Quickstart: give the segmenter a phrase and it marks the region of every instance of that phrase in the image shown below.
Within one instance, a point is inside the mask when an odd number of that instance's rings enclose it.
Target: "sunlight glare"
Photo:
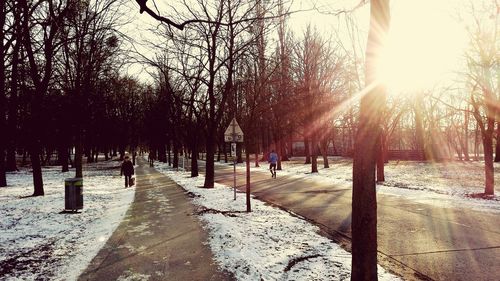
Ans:
[[[445,3],[438,4],[434,1],[427,0],[417,1],[404,0],[396,2],[392,7],[391,18],[391,27],[380,67],[380,79],[387,84],[390,94],[410,93],[429,88],[439,83],[448,75],[454,71],[458,70],[463,52],[466,45],[466,29],[453,19],[452,13]]]

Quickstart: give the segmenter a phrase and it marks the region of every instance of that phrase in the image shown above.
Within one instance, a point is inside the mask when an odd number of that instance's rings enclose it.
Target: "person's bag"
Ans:
[[[130,180],[130,186],[134,186],[135,184],[135,177],[131,177]]]

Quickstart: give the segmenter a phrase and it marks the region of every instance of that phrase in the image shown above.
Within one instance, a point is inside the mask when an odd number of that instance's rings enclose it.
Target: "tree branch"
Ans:
[[[193,19],[185,21],[181,23],[177,23],[170,19],[166,17],[160,15],[155,12],[149,8],[146,4],[148,0],[136,0],[136,1],[140,7],[139,13],[140,11],[141,15],[144,11],[153,18],[170,26],[172,26],[179,30],[184,30],[185,26],[189,24],[198,23],[216,24],[224,26],[236,25],[245,22],[259,20],[259,19],[263,20],[280,18],[284,15],[288,15],[300,12],[303,12],[315,10],[315,8],[302,10],[290,11],[283,14],[276,15],[263,17],[257,17],[247,18],[236,21],[229,23],[210,20],[200,19]]]

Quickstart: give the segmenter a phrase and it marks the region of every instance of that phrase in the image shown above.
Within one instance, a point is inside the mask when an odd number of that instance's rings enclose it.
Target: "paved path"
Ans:
[[[140,158],[137,170],[137,184],[135,198],[124,219],[84,273],[80,276],[79,280],[142,280],[147,276],[151,280],[187,281],[234,280],[230,274],[218,271],[214,263],[210,249],[204,243],[206,239],[206,234],[202,228],[198,219],[193,214],[194,210],[190,200],[184,190],[168,178],[147,165],[145,161]]]
[[[397,272],[409,280],[467,280],[496,281],[500,280],[500,215],[461,209],[440,208],[435,206],[417,203],[401,197],[378,194],[378,236],[379,264]],[[302,178],[283,176],[278,173],[278,179],[272,179],[270,173],[252,171],[252,193],[262,200],[275,204],[300,215],[318,224],[329,235],[349,249],[350,245],[351,203],[352,193],[351,184],[339,185]],[[233,186],[232,166],[216,166],[216,182]],[[237,184],[242,191],[245,186],[244,169],[238,169]],[[204,163],[200,162],[200,166],[204,169]],[[245,196],[239,195],[242,201]]]

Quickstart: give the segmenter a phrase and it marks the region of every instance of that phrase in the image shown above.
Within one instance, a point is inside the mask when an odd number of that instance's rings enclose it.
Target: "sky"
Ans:
[[[418,90],[424,88],[430,88],[444,80],[450,80],[463,65],[463,59],[468,40],[464,23],[459,19],[465,12],[464,8],[471,4],[469,0],[442,0],[438,1],[426,0],[392,0],[391,5],[391,25],[383,75],[392,89],[401,92]],[[322,12],[312,11],[295,13],[288,19],[288,25],[295,35],[300,37],[308,23],[313,25],[326,37],[335,37],[343,41],[345,45],[350,45],[345,22],[345,14],[337,15],[331,14],[343,10],[351,10],[359,4],[359,0],[339,0],[335,1],[321,0],[296,0],[290,9],[294,11],[311,9],[314,5]],[[358,23],[360,46],[364,48],[367,35],[369,14],[369,3],[347,14]],[[136,13],[137,17],[132,26],[130,36],[139,41],[150,38],[144,30],[144,26],[156,23],[145,14],[139,15],[137,5],[135,1],[130,5],[134,6],[132,13]],[[142,73],[142,67],[135,65],[130,70],[131,74],[147,80],[147,74]],[[168,8],[162,9],[165,1],[155,1],[163,15],[168,15]],[[474,1],[475,4],[482,1]]]
[[[428,0],[392,0],[391,5],[391,21],[383,68],[383,77],[394,91],[409,91],[432,87],[444,80],[449,80],[463,65],[463,59],[468,40],[465,25],[459,18],[467,4],[468,0],[442,0],[438,1]],[[344,21],[344,15],[338,16],[310,12],[294,15],[289,22],[292,30],[299,33],[303,30],[308,23],[313,24],[327,36],[335,29],[339,29],[338,35],[346,46],[350,44],[346,41],[350,40],[346,33],[347,27]],[[360,33],[361,46],[364,48],[367,35],[369,14],[369,4],[358,8],[350,14],[357,22]],[[318,1],[317,6],[325,6],[324,11],[343,9],[352,9],[359,1],[355,0],[347,1]]]

